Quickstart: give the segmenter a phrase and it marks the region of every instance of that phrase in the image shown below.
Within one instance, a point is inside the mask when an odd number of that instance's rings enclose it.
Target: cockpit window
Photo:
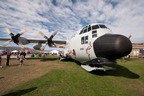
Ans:
[[[108,28],[104,25],[99,25],[101,29],[102,28]]]
[[[91,31],[91,26],[89,24],[88,29],[88,31]]]
[[[92,25],[92,30],[97,29],[100,27],[98,25],[94,25],[93,27]]]
[[[83,33],[86,33],[87,31],[87,26],[86,26],[83,31]]]
[[[81,30],[79,34],[82,34],[88,32],[92,30],[92,31],[100,28],[108,28],[104,25],[100,25],[102,24],[98,25],[94,25],[92,26],[90,25],[86,26]]]
[[[80,31],[79,35],[80,34],[81,34],[91,31],[91,26],[90,25],[85,27]]]
[[[83,32],[83,28],[80,33],[81,35]]]
[[[92,31],[93,30],[100,28],[108,28],[104,25],[93,25],[92,27]]]

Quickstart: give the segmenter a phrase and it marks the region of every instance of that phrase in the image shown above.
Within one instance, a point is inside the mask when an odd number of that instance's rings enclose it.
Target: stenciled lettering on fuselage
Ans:
[[[84,48],[80,48],[80,50],[84,50]]]

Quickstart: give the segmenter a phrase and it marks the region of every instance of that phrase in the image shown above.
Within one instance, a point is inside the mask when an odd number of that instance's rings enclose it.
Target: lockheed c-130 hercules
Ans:
[[[54,32],[49,38],[41,32],[38,32],[47,40],[37,40],[27,39],[28,44],[29,43],[33,43],[40,42],[34,46],[34,49],[40,50],[44,50],[45,46],[48,45],[50,46],[48,47],[58,47],[57,44],[65,44],[64,50],[64,54],[61,54],[60,56],[60,60],[63,60],[71,58],[81,63],[81,67],[87,70],[87,71],[100,70],[105,71],[109,70],[113,70],[114,68],[106,66],[108,64],[114,64],[116,60],[117,59],[123,57],[127,55],[131,52],[132,48],[132,44],[128,37],[118,34],[113,34],[111,30],[103,24],[100,24],[94,23],[84,27],[76,33],[77,34],[68,41],[60,40],[52,40],[52,38],[56,35],[57,31]],[[0,40],[2,40],[1,37]],[[44,44],[44,45],[41,44],[45,43]]]

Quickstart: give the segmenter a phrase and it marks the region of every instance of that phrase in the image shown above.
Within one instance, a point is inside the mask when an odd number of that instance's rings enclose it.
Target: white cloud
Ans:
[[[118,6],[114,9],[113,9],[109,18],[112,18],[113,17],[117,19],[113,22],[111,22],[111,29],[116,33],[122,34],[128,36],[130,33],[132,36],[131,40],[134,42],[144,42],[144,39],[142,40],[141,38],[144,38],[144,35],[143,30],[144,32],[143,24],[144,26],[144,21],[142,20],[144,17],[143,8],[144,8],[143,6],[144,2],[142,1],[137,2],[133,1],[135,2],[131,2],[127,0],[126,1],[120,2]],[[140,37],[140,40],[137,39],[139,39]]]
[[[42,38],[37,36],[37,32],[39,31],[43,31],[45,35],[49,35],[48,31],[50,34],[53,30],[58,29],[60,33],[54,38],[62,39],[66,39],[67,37],[66,33],[63,32],[68,32],[69,36],[70,37],[76,33],[76,31],[86,24],[88,24],[96,22],[104,23],[115,33],[126,35],[127,37],[130,33],[132,36],[131,40],[134,42],[144,42],[144,31],[144,27],[143,29],[144,23],[143,19],[144,17],[144,1],[142,0],[135,1],[127,0],[121,0],[123,1],[117,0],[79,0],[75,1],[71,0],[36,0],[32,1],[28,0],[1,0],[0,3],[0,32],[4,33],[2,28],[7,25],[15,34],[19,31],[20,31],[25,25],[28,31],[24,36],[28,37],[29,38],[35,38],[33,37]]]

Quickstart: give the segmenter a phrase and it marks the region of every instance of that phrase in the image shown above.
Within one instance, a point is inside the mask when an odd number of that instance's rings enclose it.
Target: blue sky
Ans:
[[[9,37],[9,35],[3,31],[5,26],[9,27],[14,34],[18,33],[22,28],[26,27],[27,31],[23,36],[24,37],[30,38],[43,39],[42,37],[37,34],[37,32],[41,31],[48,36],[50,36],[55,29],[59,30],[59,33],[53,38],[55,39],[66,40],[68,36],[68,38],[72,37],[77,31],[78,30],[84,26],[91,23],[103,23],[107,25],[115,34],[121,34],[127,36],[132,35],[131,40],[133,42],[135,42],[144,43],[144,0],[0,0],[0,37]],[[5,42],[0,41],[0,44],[3,44]],[[27,46],[31,46],[34,44],[30,44]],[[14,45],[12,42],[10,45]]]

